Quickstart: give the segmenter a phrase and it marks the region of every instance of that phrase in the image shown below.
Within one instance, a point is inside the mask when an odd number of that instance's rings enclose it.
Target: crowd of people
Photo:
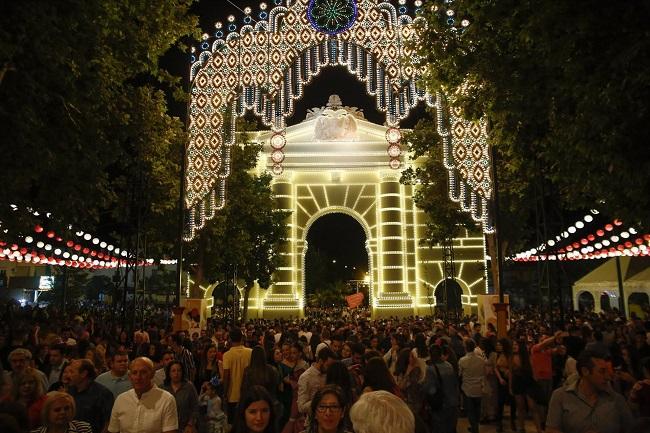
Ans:
[[[157,310],[141,328],[131,333],[107,319],[113,316],[96,304],[66,311],[7,303],[0,306],[0,432],[83,433],[178,432],[187,433],[266,432],[445,433],[460,432],[459,418],[466,418],[472,433],[482,430],[553,432],[649,432],[650,424],[650,320],[620,317],[616,311],[598,314],[576,312],[560,321],[554,312],[521,311],[511,314],[507,336],[499,338],[492,324],[484,327],[473,316],[451,319],[428,317],[372,319],[366,309],[311,309],[303,319],[252,320],[240,324],[221,318],[209,321],[208,328],[190,336],[186,331],[171,332],[168,312]]]

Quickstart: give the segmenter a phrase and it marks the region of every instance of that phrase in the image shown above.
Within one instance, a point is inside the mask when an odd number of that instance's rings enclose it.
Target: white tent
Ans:
[[[577,309],[583,300],[594,304],[594,311],[598,312],[612,307],[619,307],[619,293],[616,260],[613,257],[574,283],[573,288],[574,305]],[[620,260],[620,269],[625,297],[625,308],[627,313],[634,312],[640,314],[642,305],[647,304],[650,297],[650,259],[643,257],[632,257],[622,256]]]

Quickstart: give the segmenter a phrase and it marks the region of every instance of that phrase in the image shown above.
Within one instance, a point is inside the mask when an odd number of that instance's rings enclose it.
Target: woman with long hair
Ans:
[[[346,402],[350,405],[354,403],[357,397],[355,392],[355,388],[353,385],[349,370],[341,361],[335,361],[327,368],[325,384],[330,385],[335,385],[339,387],[343,393]]]
[[[47,394],[42,410],[42,426],[33,430],[32,433],[92,433],[92,428],[89,423],[82,421],[74,420],[75,414],[75,403],[74,399],[69,393],[54,391]]]
[[[305,433],[346,433],[346,417],[349,404],[342,389],[338,385],[328,384],[318,390],[315,394],[311,401],[311,422]]]
[[[41,411],[45,402],[46,398],[40,378],[32,368],[28,368],[24,373],[16,378],[14,392],[14,400],[24,406],[27,411],[29,428],[33,429],[41,425]]]
[[[424,407],[424,381],[426,373],[426,364],[423,370],[420,363],[420,359],[417,354],[417,349],[411,349],[405,348],[400,351],[396,365],[395,372],[395,380],[400,391],[400,395],[404,396],[406,402],[416,416],[422,414]]]
[[[276,416],[272,397],[266,389],[262,386],[255,385],[248,389],[244,390],[244,394],[240,398],[234,423],[232,433],[276,433]]]
[[[267,363],[265,351],[262,346],[258,345],[252,348],[250,363],[244,370],[241,388],[242,391],[252,386],[256,385],[263,386],[271,395],[275,399],[277,395],[277,391],[279,380],[277,370]]]
[[[285,425],[282,429],[282,433],[291,433],[303,431],[304,423],[304,416],[299,412],[297,403],[298,393],[298,380],[300,376],[309,366],[302,358],[302,346],[298,343],[294,343],[290,349],[288,360],[283,360],[281,367],[283,376],[283,380],[285,392],[290,392],[291,398],[288,405],[285,408],[285,412],[280,425]]]
[[[538,392],[536,383],[533,377],[529,354],[525,339],[522,339],[513,343],[513,352],[512,361],[510,367],[510,392],[514,396],[517,409],[517,427],[520,432],[526,431],[524,426],[527,407],[531,411],[537,432],[542,433],[540,411],[535,401],[535,397]]]
[[[175,359],[166,366],[166,376],[163,388],[174,396],[176,403],[178,418],[178,432],[185,432],[188,427],[196,432],[199,404],[198,399],[198,395],[193,384],[186,379],[184,369],[182,363]]]
[[[382,390],[392,393],[401,398],[402,396],[401,392],[382,357],[371,357],[366,363],[363,376],[364,376],[364,382],[362,387],[363,393]]]
[[[98,351],[94,348],[88,348],[85,352],[84,357],[92,362],[95,367],[98,375],[108,370],[106,363],[105,356]]]
[[[503,426],[502,424],[504,407],[507,402],[510,405],[511,421],[511,426],[512,430],[516,430],[515,422],[516,416],[516,404],[510,393],[510,367],[512,363],[512,346],[509,338],[502,338],[497,341],[495,348],[496,358],[494,372],[497,379],[497,411],[496,415],[497,427],[497,432],[503,432]]]
[[[205,383],[211,381],[215,376],[221,380],[221,362],[218,358],[217,345],[211,344],[205,348],[204,353],[200,360],[198,371],[196,377],[195,386],[202,388]]]

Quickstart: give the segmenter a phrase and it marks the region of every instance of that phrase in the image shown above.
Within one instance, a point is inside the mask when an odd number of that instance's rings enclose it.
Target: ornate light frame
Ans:
[[[226,203],[226,180],[230,173],[230,148],[235,142],[235,119],[251,110],[276,133],[283,134],[287,118],[294,113],[294,100],[303,96],[303,87],[326,66],[343,65],[359,80],[366,83],[366,91],[376,98],[377,109],[386,113],[386,125],[396,127],[421,100],[437,111],[437,129],[443,140],[444,163],[448,171],[451,199],[460,203],[487,232],[492,230],[488,204],[491,194],[490,160],[485,122],[471,122],[464,119],[458,110],[448,108],[441,93],[430,94],[416,83],[420,71],[413,66],[415,55],[406,42],[417,40],[415,24],[418,19],[386,2],[375,0],[356,0],[357,19],[347,31],[333,35],[318,31],[311,23],[307,14],[310,0],[288,0],[286,6],[276,5],[253,25],[247,23],[238,30],[232,23],[226,36],[220,29],[214,37],[204,34],[200,53],[194,54],[190,72],[191,96],[189,107],[189,143],[187,147],[185,204],[188,211],[185,239],[190,240]],[[401,166],[391,160],[390,167],[397,169]],[[279,164],[273,171],[279,175],[282,171]]]

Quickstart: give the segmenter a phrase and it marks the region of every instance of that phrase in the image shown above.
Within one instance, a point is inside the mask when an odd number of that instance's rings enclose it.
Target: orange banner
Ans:
[[[364,299],[364,295],[362,292],[347,296],[345,298],[347,302],[349,308],[355,308],[362,304],[362,303]]]

